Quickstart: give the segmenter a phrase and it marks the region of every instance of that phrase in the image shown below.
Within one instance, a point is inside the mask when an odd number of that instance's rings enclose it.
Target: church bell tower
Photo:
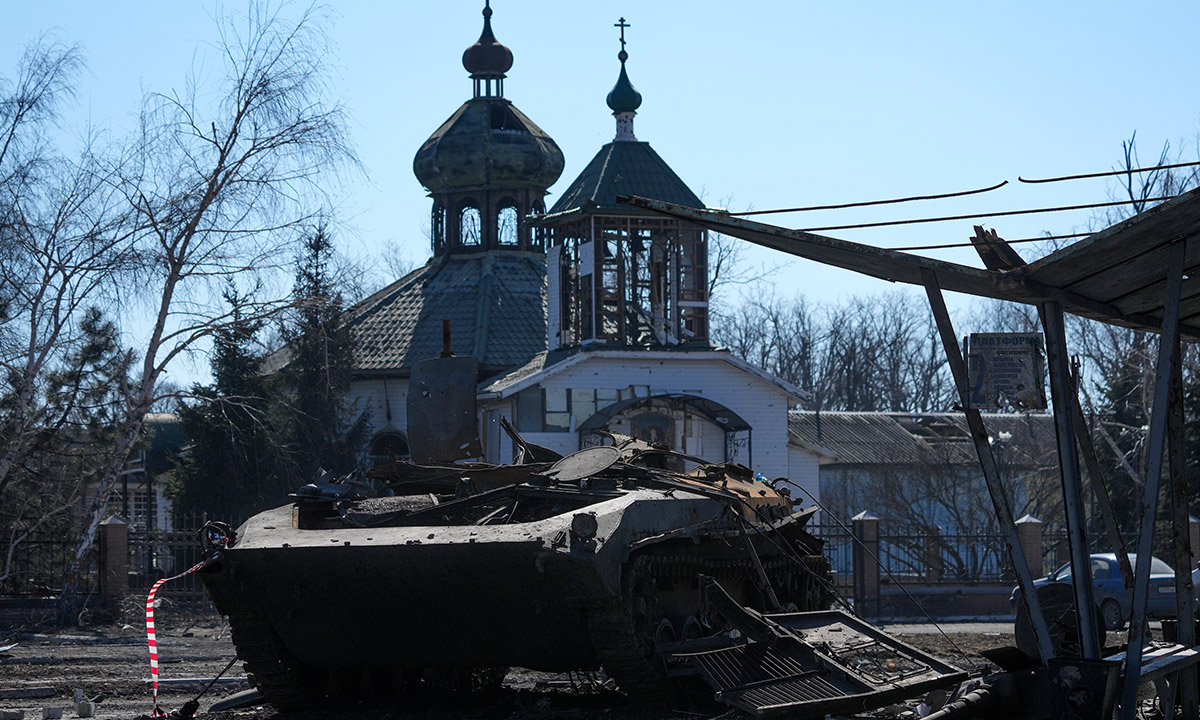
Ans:
[[[615,139],[604,146],[538,225],[546,229],[549,240],[547,260],[548,284],[548,348],[595,344],[643,347],[708,346],[708,301],[707,230],[616,203],[619,195],[638,195],[698,208],[704,205],[647,142],[638,141],[632,124],[643,99],[628,77],[625,31],[629,26],[622,17],[616,25],[620,29],[619,76],[606,101],[616,121]]]

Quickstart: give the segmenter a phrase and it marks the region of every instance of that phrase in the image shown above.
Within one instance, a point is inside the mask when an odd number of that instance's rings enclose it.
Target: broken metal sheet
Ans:
[[[695,669],[715,691],[718,700],[758,717],[821,718],[831,714],[861,712],[965,681],[967,673],[917,649],[852,616],[837,610],[763,615],[737,604],[716,582],[707,577],[700,583],[714,609],[739,631],[728,635],[728,645],[712,649],[712,639],[674,644],[666,665],[677,675],[685,664]]]
[[[752,221],[711,210],[701,210],[635,196],[621,197],[620,202],[694,223],[780,251],[890,281],[922,285],[922,270],[934,272],[943,290],[1030,304],[1053,300],[1061,302],[1066,312],[1106,322],[1156,333],[1161,331],[1167,247],[1174,241],[1186,242],[1185,277],[1180,314],[1180,332],[1186,341],[1200,341],[1200,188],[1146,211],[1025,266],[1011,270],[988,270]]]
[[[478,374],[478,361],[472,357],[442,357],[414,363],[407,398],[408,436],[413,461],[417,463],[451,462],[482,455],[475,404],[475,391]]]
[[[967,344],[967,363],[970,406],[975,408],[997,410],[1011,407],[1019,410],[1047,408],[1044,383],[1045,371],[1045,345],[1041,333],[972,333]]]

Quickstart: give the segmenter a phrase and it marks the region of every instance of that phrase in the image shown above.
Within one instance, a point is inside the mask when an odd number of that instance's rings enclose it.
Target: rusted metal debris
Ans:
[[[693,669],[716,691],[716,699],[758,717],[821,718],[831,714],[860,712],[921,695],[934,689],[952,686],[966,679],[967,673],[906,644],[859,619],[838,610],[789,613],[762,614],[735,602],[716,580],[705,577],[700,584],[712,607],[737,630],[712,638],[673,645],[667,663],[677,677]]]

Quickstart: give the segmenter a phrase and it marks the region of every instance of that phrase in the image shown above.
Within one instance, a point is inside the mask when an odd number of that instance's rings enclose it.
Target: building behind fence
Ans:
[[[145,595],[156,580],[182,572],[197,563],[203,553],[198,531],[208,520],[217,519],[203,514],[175,516],[171,530],[146,530],[139,526],[131,526],[118,516],[112,516],[101,525],[96,542],[84,561],[77,596],[81,611],[101,608],[114,609],[129,595]],[[0,584],[0,625],[38,622],[53,616],[75,548],[76,538],[47,533],[33,535],[11,549],[12,560],[9,575]],[[183,602],[201,602],[206,599],[199,579],[193,574],[164,585],[159,595]],[[0,559],[9,557],[11,547],[0,542]]]
[[[823,541],[837,592],[867,618],[936,618],[1011,615],[1008,599],[1015,581],[1002,534],[889,533],[879,519],[863,511],[848,525],[812,525],[809,529]],[[174,518],[173,530],[137,530],[115,517],[103,523],[95,550],[89,555],[79,595],[88,607],[117,603],[129,595],[144,595],[156,580],[182,572],[199,561],[203,552],[198,532],[207,520],[221,519],[234,526],[228,519],[196,515]],[[19,544],[13,553],[13,572],[0,586],[0,610],[52,605],[59,594],[74,544],[73,538],[35,536]],[[1043,522],[1027,515],[1016,522],[1024,554],[1035,575],[1044,575],[1068,561],[1069,551],[1064,534],[1046,532]],[[193,574],[167,584],[159,591],[163,596],[188,603],[206,600],[199,578]],[[1191,522],[1192,553],[1200,557],[1200,520]],[[23,618],[20,612],[7,612],[8,621]],[[8,548],[0,543],[0,557],[7,556]]]

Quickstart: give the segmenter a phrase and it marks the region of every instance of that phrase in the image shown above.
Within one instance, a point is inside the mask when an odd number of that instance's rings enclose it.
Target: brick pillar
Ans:
[[[881,611],[880,592],[880,569],[878,561],[879,553],[879,518],[864,511],[853,517],[853,532],[857,541],[854,547],[854,574],[855,602],[858,612],[865,617],[878,617]]]
[[[936,583],[941,580],[943,569],[942,547],[939,526],[933,526],[927,530],[924,540],[924,563],[926,571],[924,580],[929,583]]]
[[[106,607],[114,607],[128,594],[128,572],[129,568],[128,537],[128,524],[120,515],[113,515],[100,524],[100,591],[102,601]]]
[[[1015,522],[1021,547],[1027,564],[1033,577],[1037,578],[1042,576],[1048,572],[1044,569],[1043,552],[1043,540],[1044,522],[1030,514],[1026,514]]]

